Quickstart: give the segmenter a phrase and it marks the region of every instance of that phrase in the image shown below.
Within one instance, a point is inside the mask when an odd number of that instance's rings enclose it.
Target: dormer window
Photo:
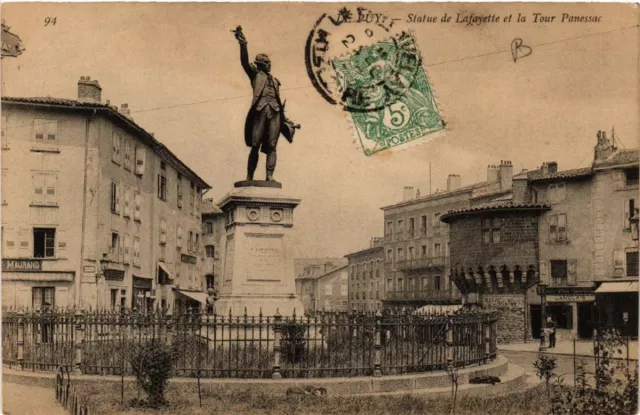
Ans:
[[[625,177],[625,183],[627,188],[635,186],[638,186],[639,182],[639,169],[637,168],[630,168],[632,169],[627,169],[624,171]]]

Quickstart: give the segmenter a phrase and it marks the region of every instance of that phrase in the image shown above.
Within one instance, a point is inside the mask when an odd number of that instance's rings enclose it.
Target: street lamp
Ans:
[[[539,282],[536,288],[537,293],[541,298],[541,320],[540,333],[541,341],[539,347],[540,352],[547,350],[546,344],[545,321],[545,313],[546,299],[545,294],[546,284]]]

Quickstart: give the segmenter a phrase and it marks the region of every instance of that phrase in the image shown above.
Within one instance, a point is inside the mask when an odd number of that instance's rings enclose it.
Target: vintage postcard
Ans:
[[[2,413],[9,414],[460,414],[634,414],[638,412],[639,176],[639,12],[636,4],[561,3],[18,3],[2,3],[1,168]]]

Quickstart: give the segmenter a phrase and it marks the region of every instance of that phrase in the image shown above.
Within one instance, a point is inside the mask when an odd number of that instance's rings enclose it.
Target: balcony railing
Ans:
[[[460,293],[447,290],[437,290],[417,291],[391,291],[386,293],[386,300],[405,301],[409,301],[420,300],[424,301],[435,300],[441,301],[450,300],[459,300],[461,297]]]
[[[441,267],[445,265],[445,261],[446,257],[438,256],[440,257],[427,257],[411,259],[407,259],[399,261],[397,261],[396,266],[399,270],[403,270],[424,269],[435,267]]]

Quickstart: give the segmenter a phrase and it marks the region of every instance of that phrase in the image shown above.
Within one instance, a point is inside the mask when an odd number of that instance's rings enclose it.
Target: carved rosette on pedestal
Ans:
[[[277,309],[284,316],[293,314],[294,308],[299,316],[304,312],[303,303],[296,297],[293,249],[292,245],[293,223],[293,211],[300,201],[285,194],[278,185],[260,185],[264,182],[239,182],[234,189],[221,200],[218,205],[224,212],[226,223],[226,239],[223,265],[224,269],[219,299],[216,303],[216,310],[218,314],[228,315],[230,309],[233,316],[241,316],[246,308],[248,315],[257,315],[261,309],[264,315],[275,315]]]

